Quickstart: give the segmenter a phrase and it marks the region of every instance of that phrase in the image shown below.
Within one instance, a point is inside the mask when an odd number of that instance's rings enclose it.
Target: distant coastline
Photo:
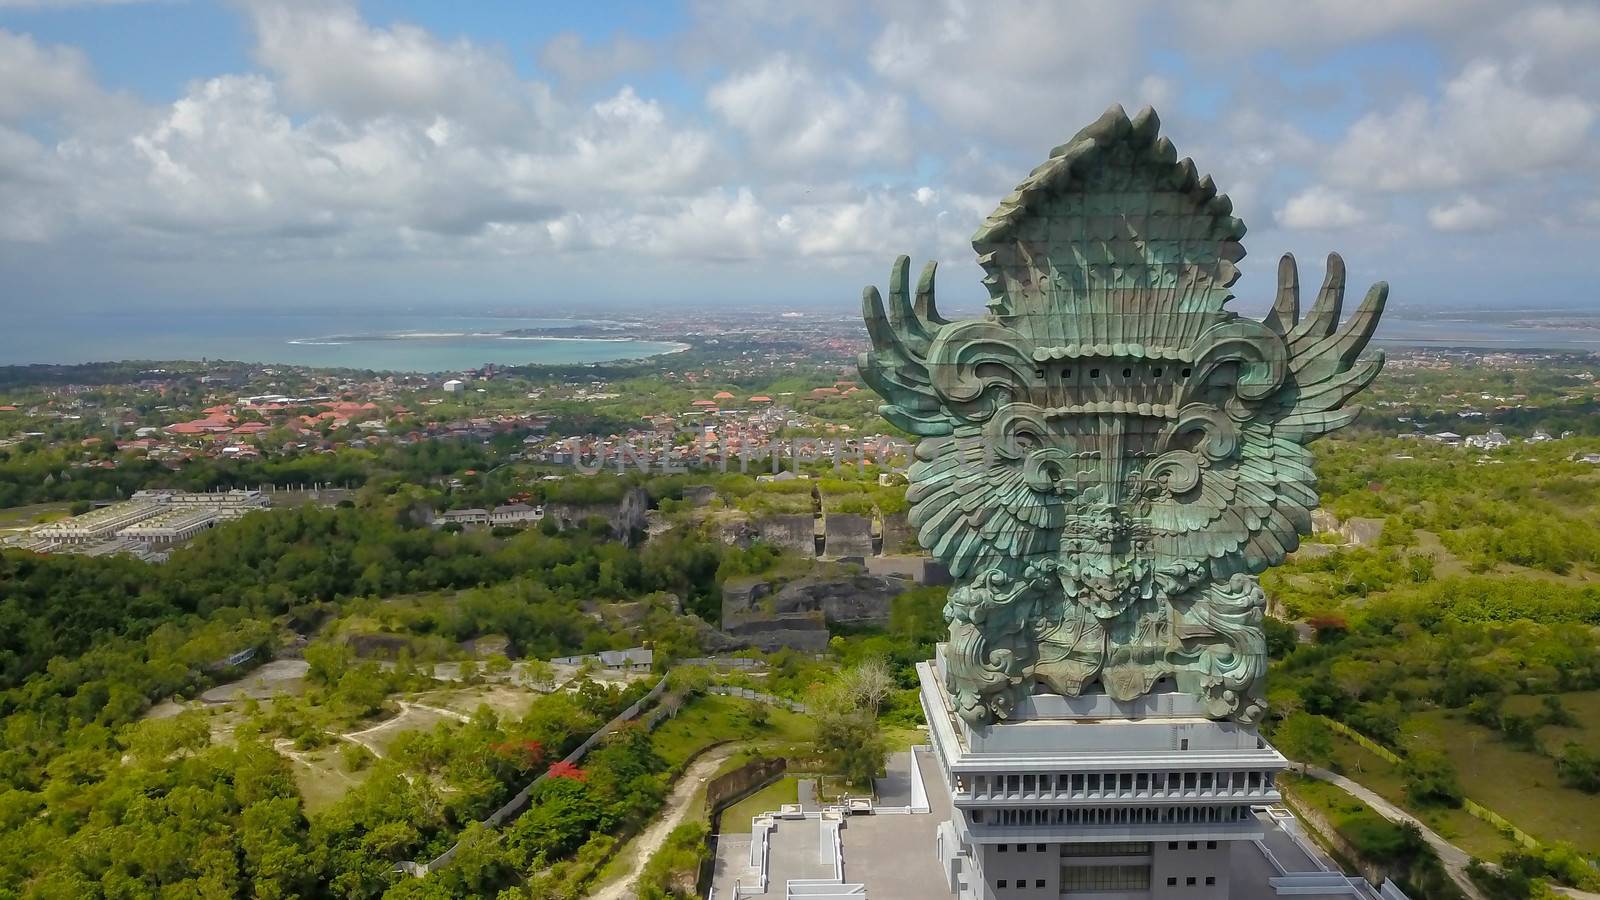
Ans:
[[[131,360],[221,360],[328,368],[421,373],[461,372],[491,364],[500,366],[601,364],[686,352],[691,346],[678,340],[650,338],[644,325],[633,323],[501,316],[325,315],[242,314],[226,316],[168,314],[114,315],[19,315],[0,331],[0,365],[69,364]]]

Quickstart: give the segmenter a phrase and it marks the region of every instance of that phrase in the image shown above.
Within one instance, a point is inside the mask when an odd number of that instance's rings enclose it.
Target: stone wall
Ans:
[[[895,576],[907,578],[919,585],[946,585],[952,582],[948,569],[945,565],[932,557],[913,555],[883,555],[865,560],[865,565],[868,572],[874,575]]]
[[[763,542],[810,558],[816,556],[815,519],[810,515],[791,514],[760,517],[752,523],[756,531],[756,537]]]
[[[915,532],[908,523],[905,512],[882,515],[881,523],[881,538],[880,553],[886,556],[920,552]]]
[[[881,625],[887,623],[892,599],[914,586],[912,580],[896,575],[863,574],[824,574],[810,575],[779,585],[759,579],[732,579],[725,583],[723,593],[722,620],[724,627],[749,621],[799,613],[820,613],[828,622]]]
[[[871,519],[864,515],[831,513],[824,516],[824,553],[833,558],[854,557],[866,558],[875,555],[871,532]]]
[[[1352,517],[1346,520],[1341,520],[1325,509],[1318,508],[1312,512],[1312,523],[1313,533],[1337,533],[1345,543],[1361,547],[1374,546],[1381,536],[1385,522],[1384,518],[1360,517]]]
[[[584,504],[550,503],[545,505],[545,516],[563,529],[581,527],[591,518],[597,517],[605,519],[614,538],[627,540],[648,528],[649,495],[642,488],[634,487],[629,489],[618,502],[606,504]]]
[[[724,632],[750,646],[768,651],[784,647],[809,651],[825,649],[829,635],[827,624],[886,625],[893,598],[915,586],[911,579],[894,575],[862,573],[808,575],[782,584],[758,577],[734,578],[723,583],[721,623]]]
[[[788,767],[784,758],[754,760],[707,783],[705,791],[705,813],[715,824],[723,809],[783,775]]]

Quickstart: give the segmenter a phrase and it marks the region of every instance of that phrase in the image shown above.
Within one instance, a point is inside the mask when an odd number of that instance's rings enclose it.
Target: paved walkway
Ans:
[[[596,889],[590,896],[592,900],[630,900],[636,896],[635,886],[647,862],[662,846],[672,830],[700,811],[700,804],[696,803],[698,790],[710,779],[725,761],[743,748],[743,744],[731,743],[718,746],[704,752],[694,760],[678,779],[657,817],[640,834],[630,841],[619,851],[618,858],[626,860],[626,868],[621,875]]]
[[[1351,779],[1316,766],[1296,763],[1295,768],[1311,777],[1334,784],[1359,799],[1391,821],[1416,825],[1427,844],[1434,850],[1450,877],[1470,900],[1486,900],[1467,874],[1467,866],[1473,857],[1440,836],[1427,825],[1383,797]]]

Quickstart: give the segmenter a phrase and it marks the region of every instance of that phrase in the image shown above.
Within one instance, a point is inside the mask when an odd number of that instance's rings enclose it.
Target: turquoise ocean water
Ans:
[[[506,334],[516,329],[553,328],[578,324],[571,320],[495,317],[388,315],[299,315],[115,314],[107,315],[12,315],[0,320],[0,364],[71,363],[128,360],[190,360],[213,359],[414,372],[446,372],[478,367],[484,364],[576,364],[646,357],[678,350],[682,345],[658,341],[523,337]]]

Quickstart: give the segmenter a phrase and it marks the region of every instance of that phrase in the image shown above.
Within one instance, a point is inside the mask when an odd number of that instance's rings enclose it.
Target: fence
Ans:
[[[1537,849],[1542,846],[1540,841],[1516,826],[1499,814],[1469,799],[1463,799],[1463,808],[1471,815],[1490,824],[1527,848]],[[1315,717],[1328,725],[1331,729],[1353,741],[1360,746],[1394,765],[1402,765],[1402,757],[1393,751],[1341,722],[1321,715]]]
[[[669,678],[663,676],[650,691],[592,734],[582,743],[560,761],[574,765],[596,744],[618,728],[635,718],[665,690]],[[548,770],[535,778],[501,807],[484,820],[483,824],[491,828],[498,828],[521,813],[530,801],[531,794],[548,776]],[[459,840],[437,857],[425,864],[412,861],[403,862],[398,865],[399,869],[420,878],[450,863],[460,846]],[[661,718],[659,710],[652,720],[652,724]]]
[[[781,707],[800,714],[809,714],[810,710],[806,704],[769,694],[745,688],[725,685],[714,685],[706,689],[711,693],[751,700],[769,705]]]
[[[783,775],[787,769],[787,761],[782,757],[757,759],[713,779],[707,783],[705,791],[705,811],[707,818],[715,821],[723,809]]]
[[[673,665],[690,666],[700,666],[710,668],[721,668],[750,669],[765,668],[767,664],[764,660],[745,657],[720,656],[722,657],[704,657],[680,659],[675,661]]]

